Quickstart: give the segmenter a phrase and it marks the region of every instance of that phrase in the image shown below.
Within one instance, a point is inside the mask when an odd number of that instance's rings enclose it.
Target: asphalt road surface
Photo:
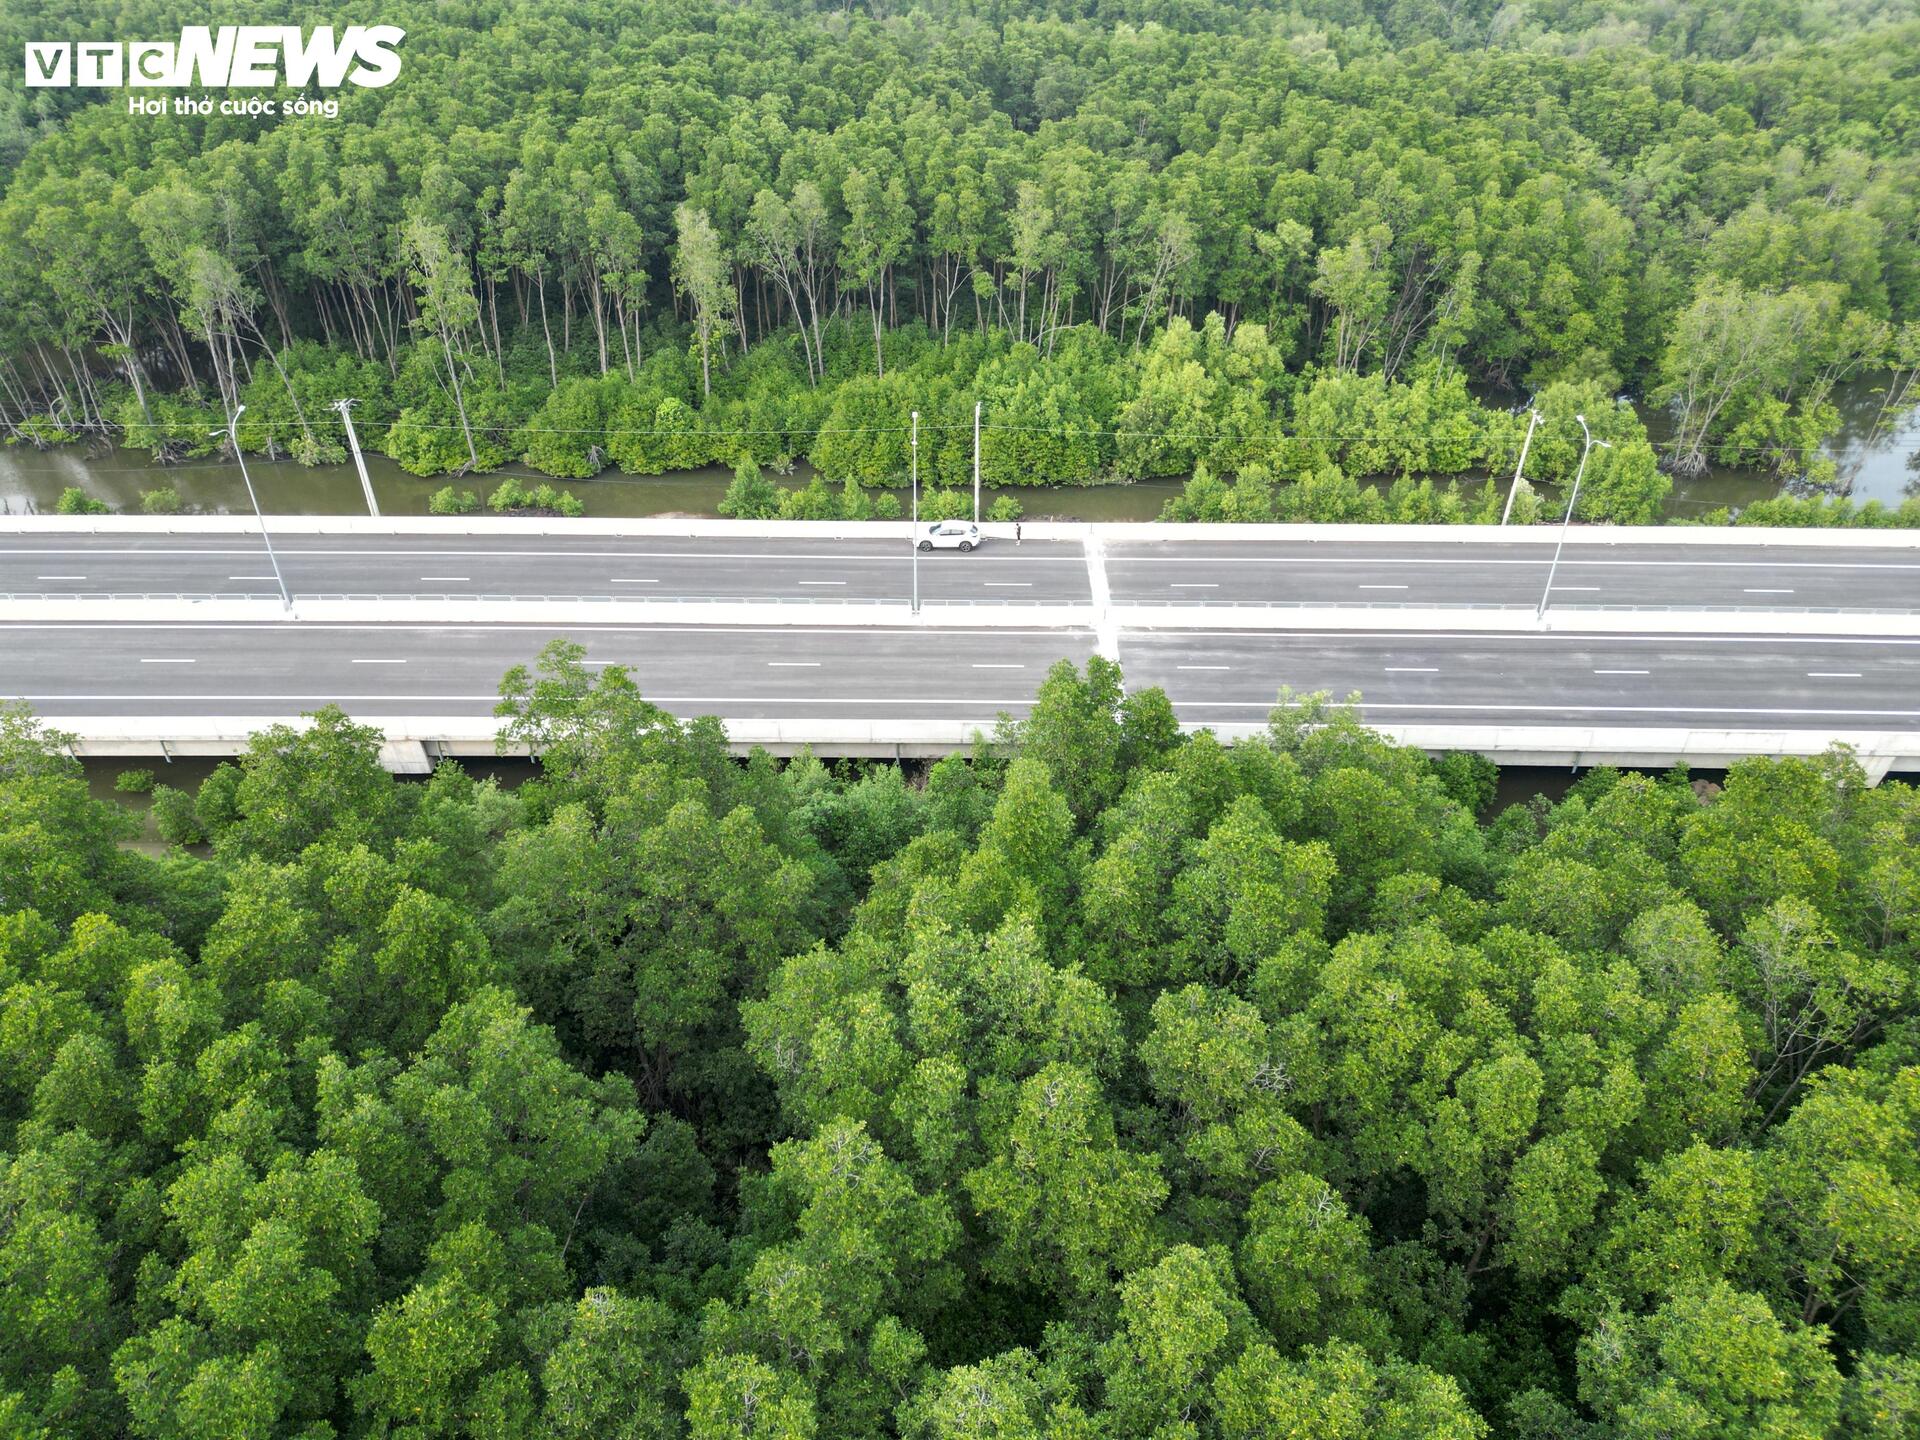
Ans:
[[[902,539],[823,539],[355,536],[287,536],[274,546],[295,595],[628,597],[658,600],[902,601],[909,594],[911,554]],[[1258,542],[1197,540],[1109,542],[1103,563],[1113,603],[1128,605],[1312,604],[1533,606],[1542,595],[1553,547],[1537,542],[1355,541]],[[1834,549],[1749,545],[1584,544],[1568,545],[1555,578],[1553,600],[1559,605],[1920,610],[1920,551],[1891,547]],[[226,596],[274,594],[273,574],[254,536],[48,536],[9,536],[0,546],[0,595],[188,594]],[[1090,561],[1077,542],[1029,540],[1020,547],[995,534],[975,553],[936,551],[919,557],[920,594],[926,603],[1091,603]]]
[[[299,596],[362,595],[614,597],[653,600],[904,602],[911,590],[913,556],[904,539],[824,540],[656,537],[611,538],[412,536],[290,536],[273,544],[290,590]],[[93,594],[108,593],[275,594],[274,576],[258,536],[10,537],[0,547],[0,593]],[[1086,556],[1078,542],[994,542],[970,554],[941,550],[920,554],[918,568],[923,602],[1089,604],[1092,598]]]
[[[1106,569],[1116,604],[1228,604],[1237,603],[1537,605],[1545,585],[1554,546],[1538,542],[1320,541],[1271,544],[1198,539],[1174,543],[1126,542],[1106,545]],[[1783,609],[1831,608],[1920,610],[1920,553],[1910,548],[1815,549],[1730,545],[1579,544],[1566,546],[1554,577],[1553,602],[1562,604]]]
[[[305,623],[224,624],[0,623],[0,695],[24,697],[42,714],[61,717],[292,716],[333,700],[364,717],[486,715],[495,702],[500,674],[561,632],[584,645],[591,663],[628,665],[648,698],[679,714],[771,718],[884,717],[991,721],[999,711],[1023,712],[1052,662],[1065,657],[1083,664],[1095,646],[1091,631],[1072,629],[917,630],[880,628],[331,624]],[[1196,630],[1123,631],[1119,646],[1129,688],[1163,687],[1189,722],[1239,722],[1262,719],[1283,685],[1300,692],[1361,693],[1363,713],[1381,723],[1684,725],[1718,729],[1903,730],[1920,725],[1920,641],[1789,636],[1222,632]]]

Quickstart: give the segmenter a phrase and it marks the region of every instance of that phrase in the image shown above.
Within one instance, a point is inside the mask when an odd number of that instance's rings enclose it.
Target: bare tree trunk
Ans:
[[[598,273],[589,269],[588,294],[598,346],[599,372],[603,377],[608,371],[608,349],[604,325],[602,288]]]
[[[451,344],[451,338],[443,325],[440,329],[443,351],[451,380],[456,408],[470,456],[470,469],[477,471],[479,467],[477,452],[465,406],[456,363]]]
[[[506,383],[504,364],[504,348],[499,327],[497,305],[497,281],[491,276],[487,276],[486,283],[489,315],[493,338],[498,377],[502,388]]]
[[[536,275],[535,282],[538,293],[541,318],[550,368],[550,380],[553,387],[557,388],[557,361],[552,340],[545,297],[543,276]]]

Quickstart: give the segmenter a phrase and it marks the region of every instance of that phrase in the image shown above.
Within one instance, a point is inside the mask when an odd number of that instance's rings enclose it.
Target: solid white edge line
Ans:
[[[1465,704],[1434,702],[1363,702],[1361,710],[1434,712],[1509,713],[1721,715],[1764,715],[1805,718],[1892,718],[1920,720],[1920,710],[1589,705],[1576,703],[1559,705]],[[30,702],[164,701],[169,702],[244,701],[293,703],[319,701],[339,703],[417,701],[497,702],[499,693],[467,694],[420,693],[396,696],[390,692],[367,694],[307,693],[284,695],[230,694],[34,693],[18,696]],[[713,696],[658,695],[649,698],[657,705],[700,705],[833,704],[887,706],[997,707],[1032,704],[1031,697],[1001,699],[928,697]],[[1175,700],[1176,704],[1190,709],[1273,710],[1276,699],[1229,701]]]
[[[1401,710],[1427,712],[1605,714],[1660,714],[1684,716],[1713,715],[1766,715],[1788,717],[1882,717],[1920,720],[1920,710],[1843,709],[1764,707],[1717,707],[1677,705],[1595,705],[1573,702],[1558,704],[1486,704],[1427,702],[1376,702],[1361,700],[1360,710]],[[1273,709],[1276,700],[1217,701],[1174,699],[1173,704],[1190,708],[1245,709]]]
[[[1297,554],[1258,556],[1205,555],[1201,556],[1119,554],[1110,555],[1114,564],[1290,564],[1405,566],[1547,566],[1550,558],[1448,557],[1343,556]],[[1751,560],[1645,560],[1598,557],[1591,558],[1568,556],[1560,561],[1562,568],[1577,566],[1596,568],[1765,568],[1769,569],[1906,570],[1920,569],[1920,563],[1892,561],[1878,562],[1798,561],[1767,558]],[[1197,543],[1181,542],[1132,541],[1120,544]],[[1424,542],[1386,542],[1380,544]]]
[[[261,694],[32,693],[18,697],[30,701],[71,702],[134,701],[194,702],[217,701],[293,703],[430,701],[496,703],[500,697],[496,691],[478,694],[409,693],[397,696],[391,692],[362,694],[302,693],[281,695]],[[766,705],[771,704],[891,706],[922,705],[949,707],[981,706],[995,708],[1030,705],[1033,697],[989,699],[978,697],[935,698],[787,696],[690,696],[666,695],[649,697],[651,703],[662,705]]]
[[[1150,629],[1124,627],[1122,633],[1125,637],[1179,640],[1206,638],[1246,639],[1250,636],[1289,640],[1404,641],[1462,640],[1480,643],[1511,642],[1548,642],[1562,646],[1573,640],[1607,643],[1771,644],[1819,644],[1920,646],[1920,637],[1904,636],[1866,637],[1780,634],[1712,634],[1611,631],[1470,631],[1462,632],[1403,630],[1270,630]]]
[[[18,621],[0,618],[0,630],[145,631],[260,631],[285,629],[312,633],[358,631],[441,634],[447,631],[549,634],[557,628],[554,621],[455,620],[438,622],[257,620],[227,621]],[[587,634],[790,635],[844,636],[855,631],[871,635],[925,637],[925,630],[898,622],[858,627],[776,626],[729,623],[697,625],[677,624],[617,623],[593,621],[566,625],[568,631]],[[942,637],[1005,638],[1093,637],[1092,626],[1075,624],[1058,626],[969,628],[941,628]]]

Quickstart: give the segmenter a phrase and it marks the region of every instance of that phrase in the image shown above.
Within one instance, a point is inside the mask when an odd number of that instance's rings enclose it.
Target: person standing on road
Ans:
[[[1015,529],[1016,547],[1021,544],[1022,527],[1021,522],[1016,521]]]

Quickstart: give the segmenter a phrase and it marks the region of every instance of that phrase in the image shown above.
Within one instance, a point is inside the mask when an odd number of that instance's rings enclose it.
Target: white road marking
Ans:
[[[847,584],[847,580],[802,580],[797,583],[803,586],[843,586]]]
[[[1024,664],[1008,663],[974,663],[971,668],[980,669],[1025,669]]]
[[[1862,678],[1862,672],[1806,672],[1808,678]]]
[[[1032,588],[1033,582],[984,582],[985,588]]]
[[[1384,669],[1386,673],[1438,673],[1438,667],[1385,666]]]
[[[772,661],[767,663],[770,668],[820,668],[821,662]]]
[[[139,663],[146,664],[192,664],[197,662],[192,658],[165,657],[157,658],[142,658]]]
[[[1186,671],[1229,671],[1232,667],[1225,665],[1178,665],[1176,669]]]
[[[1170,585],[1170,588],[1219,588],[1218,582],[1189,582],[1183,583],[1177,582]]]
[[[886,706],[932,706],[971,709],[989,718],[999,709],[1032,705],[1033,697],[829,697],[798,695],[776,697],[758,696],[650,695],[649,702],[660,706],[807,705]],[[282,694],[119,693],[35,693],[17,697],[32,702],[225,702],[326,703],[393,702],[397,697],[391,692],[356,694],[321,692]],[[498,691],[479,693],[407,693],[404,698],[410,701],[497,703]],[[1271,709],[1271,701],[1260,704],[1262,709]]]
[[[402,665],[408,662],[404,659],[392,658],[355,658],[350,662],[355,665]]]
[[[36,579],[43,581],[81,581],[87,579],[86,575],[61,574],[37,575]]]
[[[1670,705],[1598,705],[1573,702],[1558,704],[1493,704],[1421,702],[1373,702],[1362,699],[1360,709],[1430,712],[1646,714],[1689,715],[1753,715],[1798,718],[1834,717],[1853,718],[1920,718],[1920,710],[1732,707],[1691,706],[1681,703]],[[1259,700],[1225,701],[1177,700],[1177,704],[1183,707],[1269,711],[1274,705],[1273,698]]]
[[[470,577],[466,576],[438,575],[424,575],[418,578],[423,582],[470,582]]]
[[[1467,640],[1483,644],[1495,642],[1546,643],[1561,647],[1570,639],[1625,643],[1856,645],[1920,646],[1920,638],[1725,634],[1721,635],[1618,632],[1537,632],[1308,631],[1263,632],[1255,631],[1212,631],[1196,628],[1167,633],[1183,641],[1194,638],[1227,638],[1244,640],[1248,635],[1267,636],[1283,633],[1286,639],[1361,640]],[[1136,640],[1162,632],[1129,628],[1122,633]],[[291,622],[251,622],[257,624]]]
[[[1745,588],[1742,593],[1753,594],[1785,594],[1790,595],[1796,592],[1792,589],[1768,588]]]
[[[1596,593],[1600,591],[1601,587],[1595,586],[1578,586],[1556,585],[1552,588],[1557,592],[1589,592]]]
[[[272,575],[231,575],[225,578],[231,581],[271,581],[278,578]]]
[[[1651,671],[1644,669],[1597,669],[1592,672],[1596,675],[1648,675]]]
[[[1300,554],[1249,556],[1213,555],[1197,556],[1118,554],[1111,557],[1115,564],[1305,564],[1387,566],[1548,566],[1551,558],[1445,557],[1339,556]],[[1567,556],[1560,561],[1561,567],[1686,568],[1734,568],[1870,570],[1920,570],[1920,561],[1792,561],[1771,559],[1737,560],[1650,560]],[[1126,544],[1157,543],[1122,541]],[[1397,542],[1359,542],[1389,544]]]
[[[17,621],[0,619],[0,630],[77,630],[172,631],[215,630],[229,633],[286,628],[304,633],[366,631],[385,634],[436,633],[455,628],[463,632],[544,632],[551,628],[535,622],[483,621],[453,625],[361,621],[339,622],[305,622],[292,620],[119,622],[77,621]],[[592,634],[679,635],[846,635],[845,627],[818,626],[672,625],[590,622],[570,627],[572,631]],[[985,627],[942,629],[942,635],[982,638],[1091,638],[1091,627]],[[925,638],[921,629],[896,624],[860,628],[867,634]],[[1486,639],[1484,634],[1453,637]]]
[[[1920,710],[1724,707],[1563,704],[1508,705],[1424,702],[1363,702],[1362,710],[1434,712],[1749,715],[1802,718],[1881,718],[1920,719]],[[180,702],[243,701],[293,703],[314,701],[344,703],[395,701],[394,693],[342,694],[333,691],[284,694],[118,693],[34,693],[18,697],[31,702]],[[779,704],[970,707],[988,715],[1000,707],[1031,705],[1032,697],[864,697],[783,696]],[[649,700],[656,705],[765,705],[766,696],[654,695]],[[1176,703],[1187,708],[1271,711],[1275,701],[1270,697],[1258,700],[1224,701],[1181,700]],[[498,702],[497,690],[477,693],[409,693],[408,701]]]
[[[648,578],[629,578],[613,577],[609,583],[616,584],[655,584],[660,583],[658,579]]]
[[[283,535],[280,554],[373,558],[489,557],[578,559],[595,558],[694,560],[752,560],[786,559],[822,563],[895,563],[893,549],[899,537],[875,537],[875,544],[885,544],[888,554],[852,553],[837,541],[817,552],[733,552],[702,550],[657,551],[622,549],[455,548],[450,546],[367,548],[363,549],[289,544]],[[0,546],[0,555],[136,555],[148,558],[171,555],[247,555],[260,553],[256,547],[235,544],[226,546],[103,547],[87,546]],[[1008,553],[995,556],[978,550],[971,552],[976,563],[1029,564],[1043,563],[1082,565],[1083,559],[1077,549],[1067,554]],[[1037,545],[1063,549],[1078,542],[1037,540]]]
[[[1357,588],[1363,590],[1406,590],[1410,586],[1403,584],[1360,584]]]

